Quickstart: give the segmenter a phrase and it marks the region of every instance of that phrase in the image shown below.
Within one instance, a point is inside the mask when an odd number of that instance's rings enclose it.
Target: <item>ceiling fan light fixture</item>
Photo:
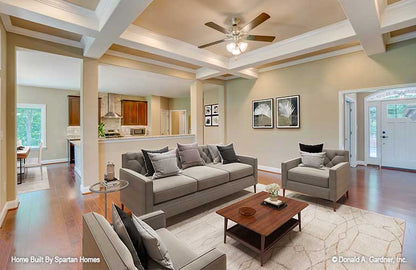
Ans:
[[[236,42],[232,42],[226,45],[226,49],[232,54],[235,56],[239,55],[245,51],[247,49],[248,45],[246,42],[242,42],[234,43]]]

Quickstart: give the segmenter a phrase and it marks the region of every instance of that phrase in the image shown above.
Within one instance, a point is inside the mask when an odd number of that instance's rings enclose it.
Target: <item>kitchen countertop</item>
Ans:
[[[130,141],[143,140],[157,139],[172,138],[194,137],[196,135],[190,134],[184,134],[180,135],[151,135],[139,136],[127,135],[123,137],[113,138],[100,138],[98,139],[99,143],[121,142],[126,142]]]

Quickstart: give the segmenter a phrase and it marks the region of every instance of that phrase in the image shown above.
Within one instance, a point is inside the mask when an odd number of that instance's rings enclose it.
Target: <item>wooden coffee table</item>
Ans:
[[[307,203],[287,198],[279,197],[279,199],[287,203],[286,207],[280,210],[275,209],[261,204],[263,200],[269,197],[268,192],[261,192],[219,210],[216,213],[224,217],[224,243],[226,243],[226,235],[241,243],[256,252],[260,254],[260,262],[262,267],[265,260],[265,254],[272,249],[275,244],[287,233],[297,226],[301,232],[301,211],[309,205]],[[255,209],[256,213],[252,216],[244,216],[239,213],[240,207],[250,207]],[[237,224],[230,228],[227,228],[228,220],[231,220]],[[297,215],[298,219],[292,218]]]

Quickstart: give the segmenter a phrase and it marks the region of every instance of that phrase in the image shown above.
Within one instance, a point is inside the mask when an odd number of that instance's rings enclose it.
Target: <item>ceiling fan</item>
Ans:
[[[242,53],[247,49],[248,44],[241,40],[259,41],[266,42],[272,42],[275,38],[274,36],[254,35],[248,35],[249,31],[253,29],[271,17],[267,13],[262,13],[242,28],[239,26],[240,20],[238,17],[232,17],[232,26],[228,29],[225,28],[213,22],[208,22],[204,25],[226,34],[226,37],[223,39],[199,46],[197,48],[205,48],[217,44],[224,42],[230,41],[226,46],[227,50],[231,53],[236,57]]]

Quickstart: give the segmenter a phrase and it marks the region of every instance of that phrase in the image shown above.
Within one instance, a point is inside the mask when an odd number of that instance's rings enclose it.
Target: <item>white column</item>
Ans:
[[[98,150],[98,70],[98,60],[92,59],[84,59],[83,62],[82,76],[81,99],[81,138],[82,160],[82,180],[81,189],[82,193],[89,193],[89,186],[99,181]]]
[[[191,114],[191,134],[194,134],[196,136],[196,140],[199,144],[203,144],[203,136],[204,132],[203,128],[204,126],[203,103],[203,90],[201,81],[197,80],[191,85],[190,92]]]

